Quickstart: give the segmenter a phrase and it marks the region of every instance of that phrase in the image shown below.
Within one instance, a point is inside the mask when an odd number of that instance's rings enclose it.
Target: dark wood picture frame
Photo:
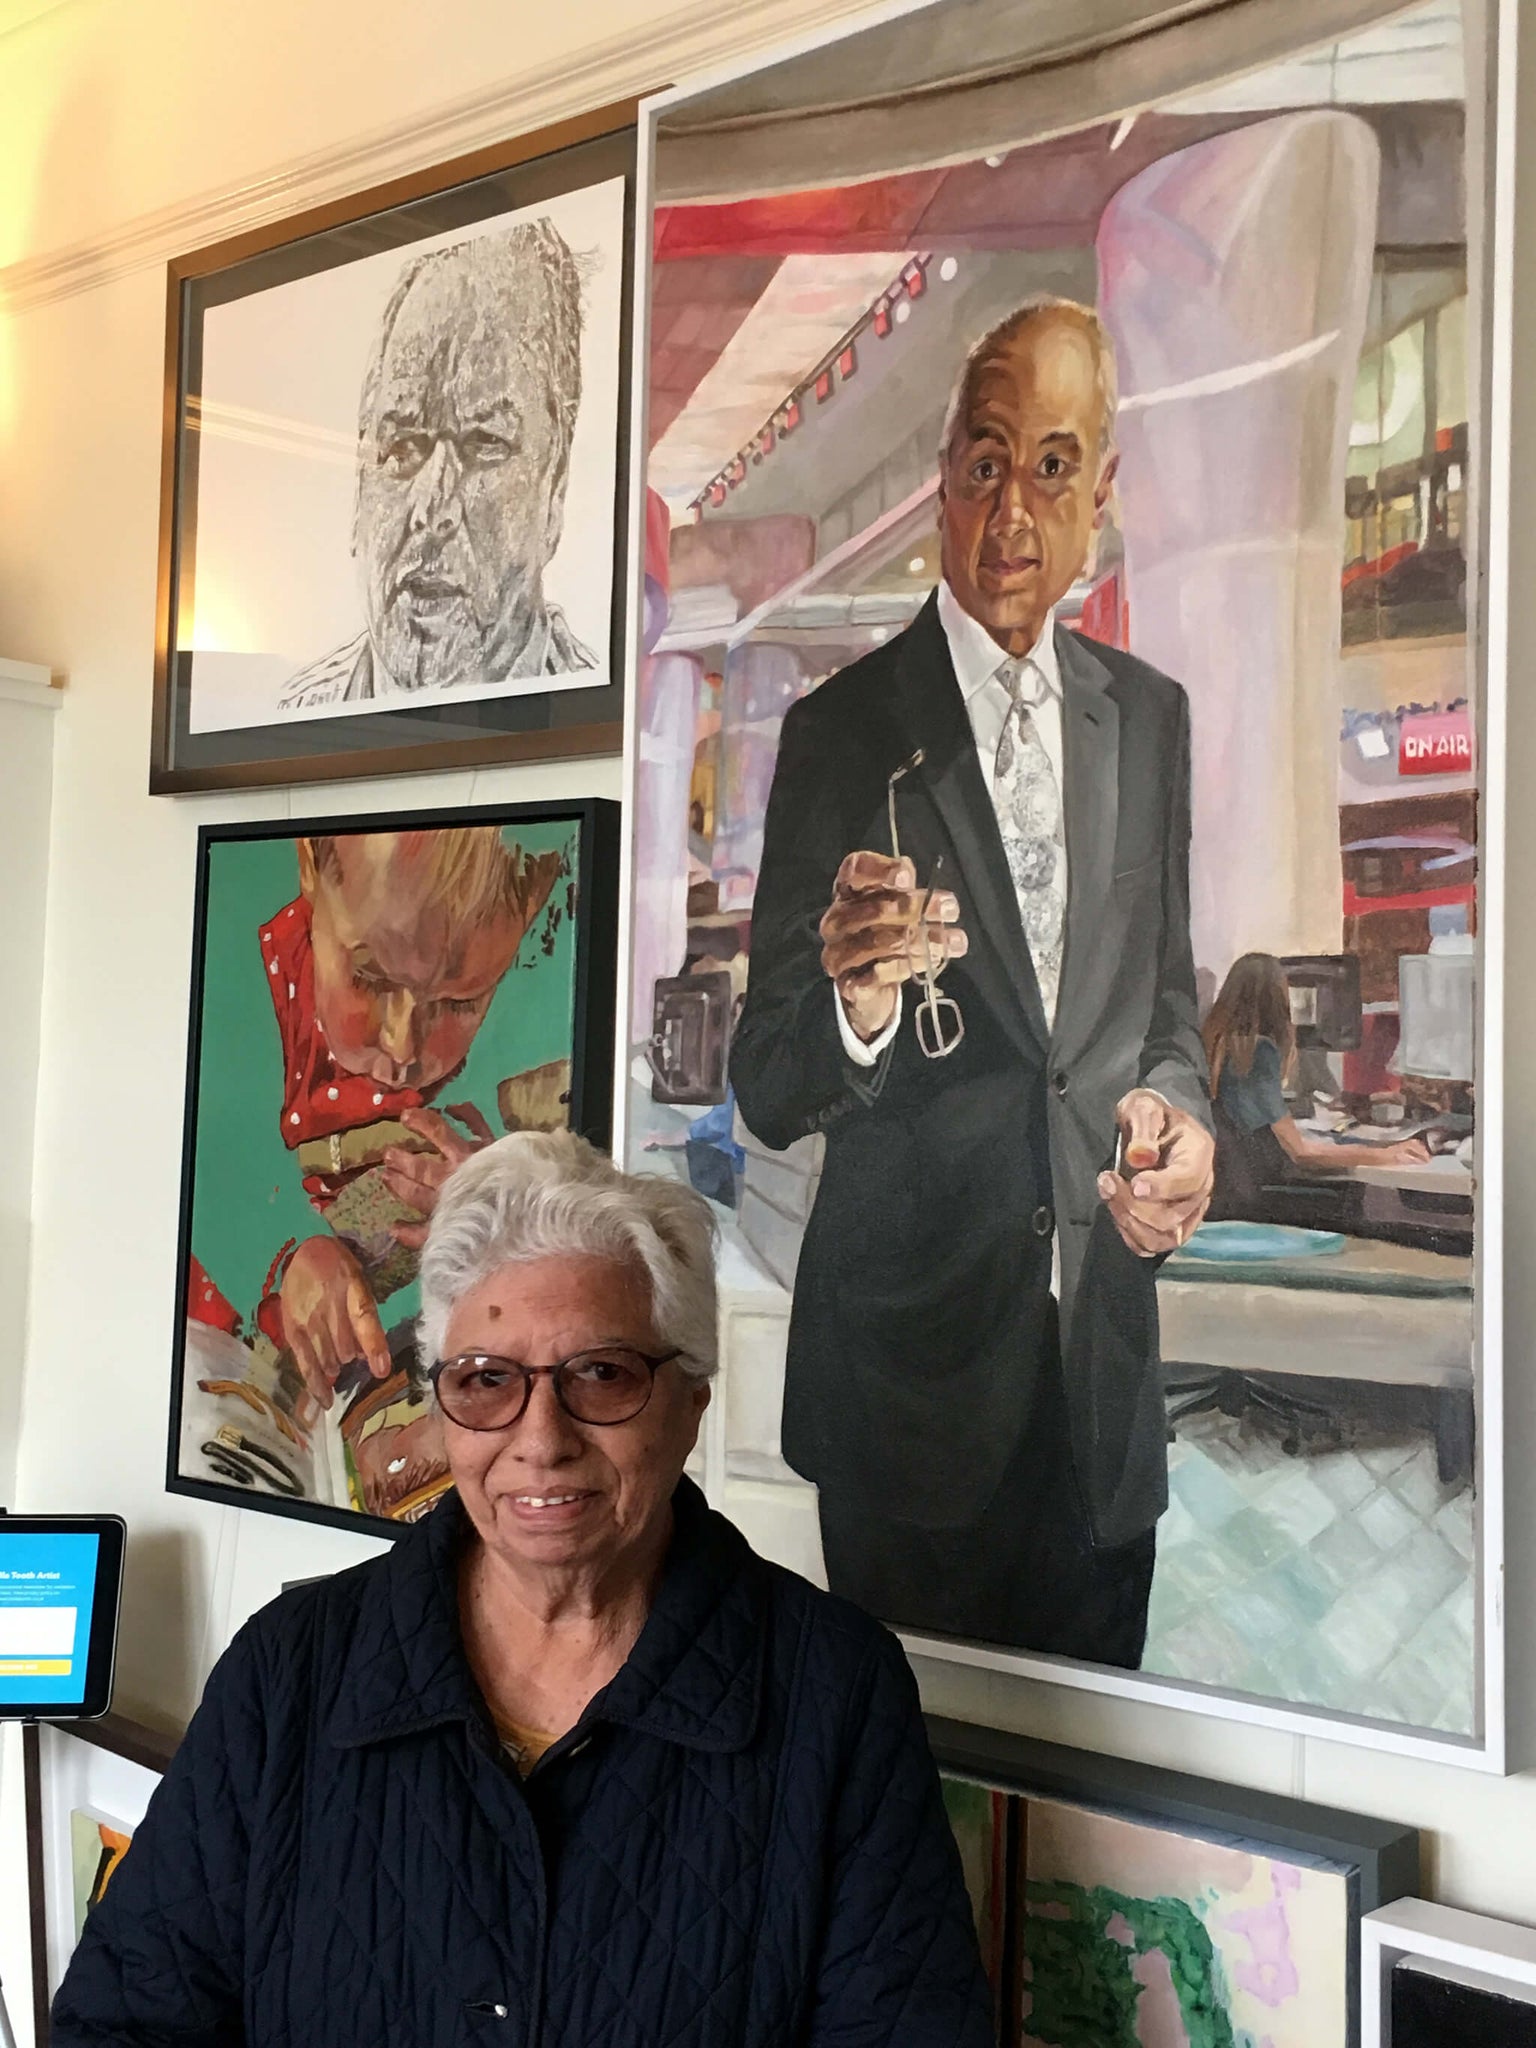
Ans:
[[[50,2036],[47,1887],[40,1723],[25,1722],[22,1732],[25,1834],[27,1859],[33,2031],[36,2048],[48,2048]],[[121,1715],[109,1713],[98,1718],[53,1724],[61,1732],[115,1755],[162,1776],[179,1746],[180,1737],[152,1728]]]
[[[149,790],[159,794],[364,778],[385,774],[618,753],[622,746],[628,563],[628,405],[631,370],[637,100],[629,98],[174,258],[168,266],[155,654]],[[626,184],[622,248],[618,428],[614,456],[613,581],[609,681],[601,686],[487,697],[474,703],[422,704],[342,717],[192,735],[188,725],[189,688],[176,645],[176,624],[190,580],[196,521],[196,469],[183,428],[200,365],[201,302],[222,303],[290,277],[306,275],[623,174]],[[241,276],[259,279],[240,290]]]
[[[186,1352],[185,1308],[192,1269],[198,1104],[202,1047],[211,848],[224,843],[281,840],[346,832],[372,833],[571,822],[577,831],[575,950],[568,1127],[605,1149],[611,1143],[618,962],[620,806],[613,800],[587,798],[522,804],[507,803],[355,816],[204,825],[198,837],[174,1328],[165,1487],[172,1493],[390,1538],[398,1537],[407,1524],[316,1501],[288,1498],[183,1475],[179,1460]]]
[[[1346,1958],[1350,2048],[1361,2048],[1360,1922],[1363,1915],[1419,1891],[1421,1838],[1415,1828],[1122,1759],[930,1715],[925,1717],[934,1758],[943,1774],[1007,1793],[1047,1800],[1208,1840],[1257,1842],[1273,1854],[1320,1862],[1344,1873],[1350,1930]],[[1011,1982],[1020,1938],[1016,1913],[1003,1927],[1003,1977]],[[1017,2015],[1004,2010],[998,2022],[1018,2040]]]

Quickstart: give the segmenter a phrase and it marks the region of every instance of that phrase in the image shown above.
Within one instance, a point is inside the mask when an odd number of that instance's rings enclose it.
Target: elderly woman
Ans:
[[[456,1489],[383,1558],[285,1594],[244,1628],[214,1672],[186,1739],[79,1947],[54,2006],[53,2048],[102,2044],[505,2044],[531,2048],[765,2048],[770,2044],[977,2044],[992,2038],[973,1925],[908,1669],[894,1639],[860,1612],[760,1559],[682,1474],[710,1394],[716,1340],[711,1221],[701,1199],[667,1179],[627,1176],[575,1137],[515,1135],[460,1165],[440,1194],[423,1257],[421,1333]]]

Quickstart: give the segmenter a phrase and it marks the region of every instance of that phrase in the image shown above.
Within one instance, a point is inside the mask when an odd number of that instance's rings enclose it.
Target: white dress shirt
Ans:
[[[963,609],[946,582],[940,581],[937,596],[938,615],[975,740],[985,787],[994,794],[994,768],[998,747],[1013,699],[999,672],[1010,658],[988,631]],[[1049,613],[1037,641],[1028,654],[1018,694],[1030,707],[1034,724],[1059,785],[1063,789],[1062,687],[1055,638],[1055,616]],[[854,1031],[835,987],[832,992],[843,1047],[851,1061],[860,1066],[873,1066],[896,1035],[905,1010],[900,987],[892,1020],[876,1038],[866,1043]],[[1066,846],[1059,850],[1065,884]]]

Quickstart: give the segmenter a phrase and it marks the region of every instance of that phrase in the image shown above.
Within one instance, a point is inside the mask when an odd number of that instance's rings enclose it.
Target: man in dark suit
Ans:
[[[1183,689],[1142,662],[1057,626],[1052,611],[1082,571],[1113,487],[1115,376],[1110,339],[1090,308],[1040,299],[1003,320],[968,355],[945,426],[940,469],[941,585],[908,629],[792,706],[783,727],[754,911],[749,990],[732,1051],[731,1075],[748,1128],[775,1148],[821,1130],[826,1158],[794,1288],[783,1423],[785,1457],[816,1485],[829,1583],[895,1625],[1136,1668],[1144,1646],[1157,1520],[1168,1498],[1157,1333],[1155,1264],[1196,1226],[1210,1197],[1212,1148],[1189,932],[1189,725]]]

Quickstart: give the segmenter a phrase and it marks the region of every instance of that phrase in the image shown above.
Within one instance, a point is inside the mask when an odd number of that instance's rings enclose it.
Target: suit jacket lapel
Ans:
[[[1090,996],[1097,958],[1105,942],[1113,880],[1119,800],[1119,708],[1109,688],[1110,673],[1078,636],[1058,625],[1056,642],[1063,694],[1064,809],[1068,864],[1068,891],[1063,962],[1052,1040],[1058,1053],[1070,1053],[1077,1037],[1094,1022],[1095,1007]]]
[[[1025,1054],[1036,1061],[1047,1046],[1049,1034],[990,795],[982,775],[973,733],[955,677],[934,597],[930,599],[902,640],[897,679],[898,712],[910,746],[923,748],[924,762],[910,779],[914,792],[921,789],[936,808],[956,863],[963,920],[971,942],[965,967]]]

